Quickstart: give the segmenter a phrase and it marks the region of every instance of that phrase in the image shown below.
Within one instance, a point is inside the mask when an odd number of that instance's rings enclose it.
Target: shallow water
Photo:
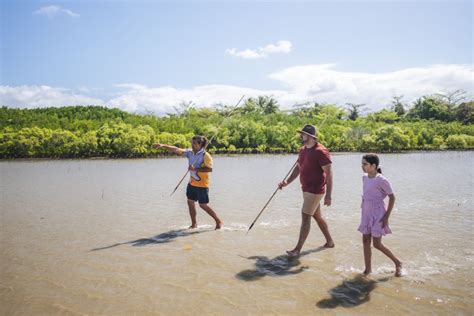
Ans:
[[[335,249],[322,249],[323,238],[315,222],[300,258],[290,260],[283,254],[296,244],[300,222],[301,192],[297,181],[277,194],[250,233],[246,234],[248,227],[296,159],[295,155],[215,157],[210,194],[211,205],[225,222],[225,229],[213,231],[214,223],[202,210],[198,210],[198,230],[185,230],[189,223],[184,183],[171,198],[170,193],[185,171],[186,161],[178,158],[134,160],[1,161],[1,230],[0,313],[5,315],[96,314],[118,315],[145,314],[179,315],[200,314],[356,314],[443,314],[470,315],[474,309],[473,157],[472,152],[381,154],[383,173],[391,180],[397,199],[390,223],[393,234],[384,238],[384,242],[404,263],[403,278],[394,278],[391,260],[373,249],[373,276],[360,278],[363,267],[361,236],[358,231],[361,182],[360,154],[337,154],[333,156],[335,177],[332,207],[322,209],[336,243]]]

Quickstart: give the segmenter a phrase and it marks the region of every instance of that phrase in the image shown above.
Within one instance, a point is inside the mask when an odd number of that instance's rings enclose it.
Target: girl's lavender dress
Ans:
[[[389,182],[382,174],[378,173],[376,177],[370,178],[366,175],[363,176],[363,192],[361,210],[361,222],[358,230],[363,234],[369,235],[370,234],[374,237],[380,237],[390,233],[391,231],[387,224],[383,229],[381,220],[383,217],[386,211],[384,200],[387,195],[393,193],[392,188]]]

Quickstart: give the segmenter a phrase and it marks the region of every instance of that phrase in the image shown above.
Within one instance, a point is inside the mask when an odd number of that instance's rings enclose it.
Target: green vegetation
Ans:
[[[364,151],[387,152],[409,150],[474,149],[474,102],[460,102],[458,90],[448,95],[425,96],[417,100],[410,109],[402,103],[401,96],[394,97],[393,108],[362,115],[364,105],[348,103],[347,110],[332,104],[322,105],[317,103],[296,107],[290,111],[281,111],[276,100],[270,97],[249,98],[237,110],[227,106],[219,106],[215,108],[196,108],[189,104],[183,104],[176,114],[169,114],[163,117],[132,114],[116,109],[111,109],[99,106],[80,106],[56,108],[24,109],[0,108],[0,158],[21,158],[38,157],[61,158],[110,157],[146,157],[160,155],[165,153],[151,148],[154,143],[165,143],[189,148],[189,141],[193,134],[201,134],[210,138],[217,133],[208,150],[217,153],[295,153],[300,146],[297,131],[306,123],[317,125],[319,140],[332,151]]]

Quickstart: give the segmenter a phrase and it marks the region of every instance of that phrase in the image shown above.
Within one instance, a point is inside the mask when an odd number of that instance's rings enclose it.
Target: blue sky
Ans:
[[[150,110],[163,114],[182,101],[193,101],[199,106],[208,106],[219,102],[234,103],[242,96],[273,95],[285,109],[299,102],[316,101],[343,105],[347,102],[367,103],[373,110],[388,106],[393,95],[404,94],[407,102],[424,94],[450,91],[461,88],[473,94],[472,49],[473,35],[472,30],[473,14],[472,1],[304,1],[251,2],[231,1],[26,1],[1,0],[1,65],[0,104],[16,107],[56,106],[74,104],[102,104],[132,111]]]

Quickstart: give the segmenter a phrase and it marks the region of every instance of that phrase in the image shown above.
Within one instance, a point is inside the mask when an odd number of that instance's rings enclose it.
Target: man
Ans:
[[[299,176],[303,193],[302,221],[298,243],[294,249],[286,252],[289,257],[298,257],[309,233],[311,224],[311,216],[315,219],[326,240],[324,247],[329,248],[334,248],[334,243],[328,229],[327,224],[321,215],[320,201],[324,198],[324,205],[331,206],[331,196],[333,183],[331,166],[332,162],[329,152],[322,144],[318,143],[315,126],[311,125],[305,125],[303,129],[299,131],[303,146],[300,150],[297,164],[289,178],[278,184],[280,189],[286,186]]]

